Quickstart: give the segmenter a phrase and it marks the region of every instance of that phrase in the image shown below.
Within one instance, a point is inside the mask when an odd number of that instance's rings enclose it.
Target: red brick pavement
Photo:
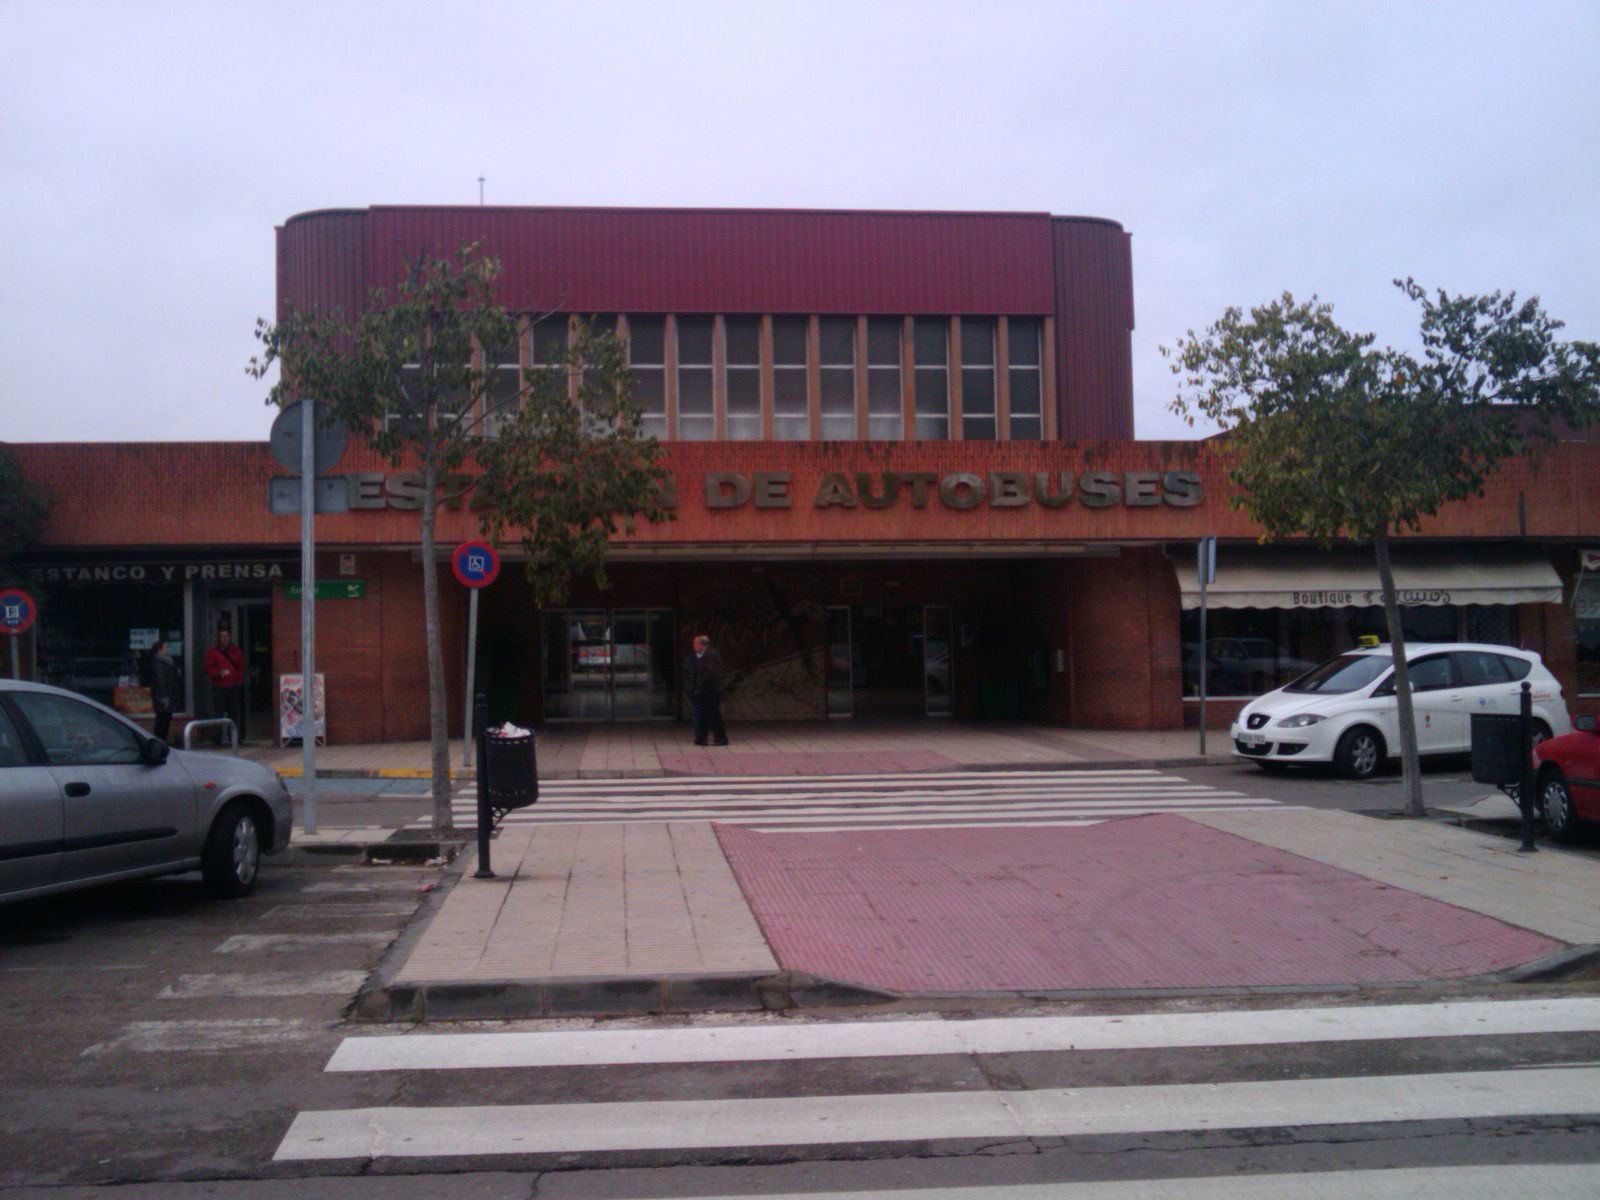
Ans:
[[[1006,828],[767,834],[733,826],[717,826],[718,837],[781,965],[787,969],[898,992],[1208,988],[1238,986],[1369,984],[1463,977],[1519,964],[1563,948],[1556,941],[1465,910],[1164,813],[1075,828]]]

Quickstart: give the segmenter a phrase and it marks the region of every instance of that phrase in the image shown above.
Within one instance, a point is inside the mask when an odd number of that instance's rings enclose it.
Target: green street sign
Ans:
[[[335,579],[333,580],[317,580],[314,585],[314,596],[318,599],[364,599],[366,595],[366,581],[362,579]],[[302,596],[301,584],[297,582],[284,583],[285,596],[296,600]]]

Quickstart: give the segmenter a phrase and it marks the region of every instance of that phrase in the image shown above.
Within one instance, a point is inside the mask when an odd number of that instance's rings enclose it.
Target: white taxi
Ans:
[[[1330,762],[1346,778],[1369,779],[1400,749],[1392,649],[1387,644],[1353,650],[1321,664],[1284,686],[1255,699],[1242,710],[1230,729],[1234,756],[1251,760],[1267,768]],[[1471,748],[1471,716],[1475,713],[1517,714],[1522,683],[1530,682],[1536,740],[1570,732],[1571,724],[1559,683],[1536,653],[1502,645],[1451,643],[1406,646],[1419,753],[1423,755],[1465,753]]]

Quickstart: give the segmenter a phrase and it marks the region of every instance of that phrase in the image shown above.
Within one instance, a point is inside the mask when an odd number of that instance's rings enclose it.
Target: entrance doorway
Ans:
[[[243,650],[245,659],[245,736],[254,741],[272,740],[276,734],[276,698],[273,685],[271,642],[271,601],[264,599],[212,598],[212,616],[208,639],[197,651],[196,664],[203,663],[205,653],[215,644],[217,629],[227,628],[236,644]],[[199,716],[210,716],[216,711],[208,683],[204,690],[210,704]],[[202,672],[197,682],[205,681]]]
[[[853,715],[874,717],[947,716],[954,712],[951,631],[953,620],[950,605],[861,605],[850,610]]]
[[[588,610],[550,610],[542,614],[542,672],[543,712],[546,720],[619,720],[670,719],[676,715],[675,672],[675,613],[668,609],[596,609]]]

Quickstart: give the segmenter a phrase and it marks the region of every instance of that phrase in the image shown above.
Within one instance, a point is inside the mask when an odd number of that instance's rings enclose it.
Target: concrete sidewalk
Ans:
[[[882,770],[1073,768],[1098,765],[1171,766],[1227,761],[1231,751],[1225,729],[1207,731],[1207,756],[1199,755],[1197,730],[1125,731],[1079,730],[1022,722],[970,723],[919,719],[890,721],[736,723],[730,727],[731,748],[694,748],[687,725],[665,722],[606,725],[549,725],[537,731],[536,746],[541,779],[634,778],[676,774],[811,774]],[[316,752],[318,778],[431,778],[431,746],[426,742],[319,747]],[[293,778],[302,772],[300,747],[246,746],[239,753]],[[473,771],[462,768],[462,743],[450,742],[451,775],[470,780]]]
[[[1588,957],[1600,943],[1600,862],[1591,851],[1518,854],[1513,843],[1438,821],[1385,820],[1339,811],[1286,809],[1187,816],[1158,814],[1061,829],[1020,827],[816,833],[765,833],[702,822],[517,827],[494,843],[495,880],[472,879],[473,861],[398,948],[359,1000],[358,1013],[369,1020],[504,1018],[873,1003],[904,997],[1069,997],[1358,989],[1516,975]]]

